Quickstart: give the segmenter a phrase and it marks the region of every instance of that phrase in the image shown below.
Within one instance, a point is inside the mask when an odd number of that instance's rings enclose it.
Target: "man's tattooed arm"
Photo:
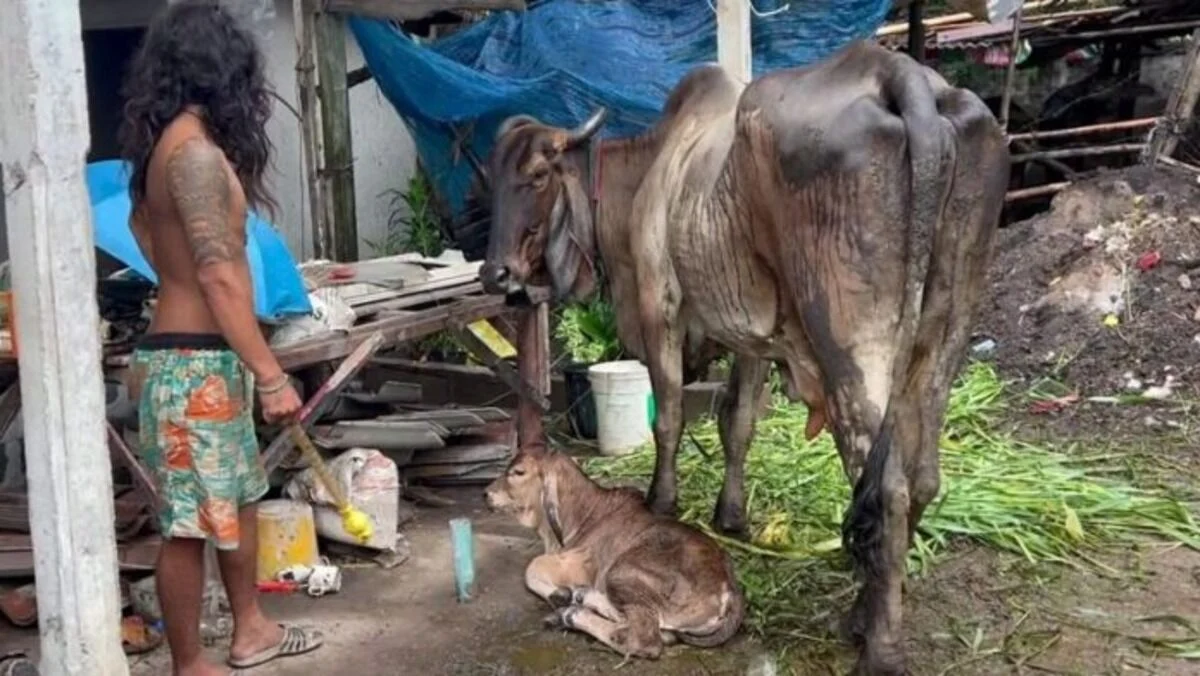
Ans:
[[[206,140],[197,138],[184,142],[170,154],[166,168],[167,187],[185,230],[195,268],[196,277],[212,316],[226,340],[260,382],[275,381],[283,372],[261,331],[254,313],[252,284],[245,265],[233,265],[244,261],[245,247],[239,231],[233,224],[236,217],[232,187],[222,152]]]
[[[173,151],[167,162],[166,170],[167,186],[181,219],[192,251],[193,260],[198,269],[210,264],[233,262],[237,256],[243,255],[243,247],[231,230],[232,194],[223,156],[220,150],[204,140],[197,138],[186,141]]]

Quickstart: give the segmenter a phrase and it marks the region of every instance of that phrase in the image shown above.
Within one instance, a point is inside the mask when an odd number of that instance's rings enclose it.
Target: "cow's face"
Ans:
[[[510,463],[505,473],[489,484],[485,491],[486,503],[489,509],[517,515],[519,521],[527,527],[536,527],[542,506],[542,494],[544,486],[543,472],[537,455],[519,452]]]
[[[576,129],[570,130],[544,125],[527,116],[510,117],[499,128],[495,145],[488,160],[487,177],[492,196],[492,223],[486,259],[479,273],[486,292],[510,294],[520,292],[528,285],[551,285],[559,299],[581,298],[591,293],[595,283],[594,267],[595,241],[591,205],[582,175],[587,159],[572,151],[583,148],[603,124],[606,112],[602,108]]]

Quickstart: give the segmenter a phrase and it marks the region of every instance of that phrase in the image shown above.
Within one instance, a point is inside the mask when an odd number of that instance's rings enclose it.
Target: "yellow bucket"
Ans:
[[[258,538],[257,578],[259,582],[275,581],[280,571],[295,565],[313,566],[319,563],[319,556],[313,508],[308,503],[281,499],[264,501],[258,504],[257,515]]]

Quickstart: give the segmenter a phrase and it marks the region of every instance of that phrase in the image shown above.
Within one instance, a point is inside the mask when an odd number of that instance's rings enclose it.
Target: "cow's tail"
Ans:
[[[884,83],[884,93],[893,110],[898,110],[906,130],[910,175],[909,218],[907,233],[906,262],[903,303],[899,315],[899,327],[889,397],[879,431],[873,440],[861,475],[854,487],[850,506],[843,523],[843,544],[856,568],[867,580],[878,579],[886,570],[884,520],[887,505],[884,490],[885,472],[891,451],[897,402],[905,388],[924,300],[932,269],[932,253],[940,219],[952,187],[957,150],[954,126],[938,113],[935,94],[921,66],[906,56],[896,55],[891,77]]]

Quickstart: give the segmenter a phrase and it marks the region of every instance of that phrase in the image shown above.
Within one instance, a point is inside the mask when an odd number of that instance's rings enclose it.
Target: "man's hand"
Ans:
[[[296,391],[289,380],[281,389],[268,393],[259,393],[264,420],[269,423],[281,423],[285,424],[294,422],[297,414],[302,407],[302,403]]]

